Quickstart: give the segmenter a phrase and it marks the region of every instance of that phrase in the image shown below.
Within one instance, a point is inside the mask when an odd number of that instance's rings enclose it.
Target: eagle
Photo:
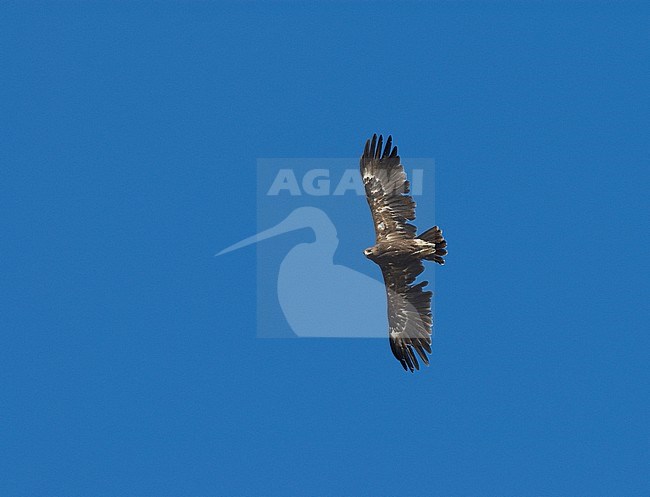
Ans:
[[[410,185],[399,157],[396,146],[392,146],[392,136],[388,137],[384,146],[382,137],[375,134],[366,143],[360,162],[360,170],[374,225],[376,237],[374,246],[364,250],[364,255],[378,265],[382,271],[387,297],[389,336],[391,351],[406,371],[419,370],[418,356],[426,366],[430,363],[427,354],[431,354],[431,331],[432,325],[431,302],[432,292],[423,290],[429,282],[414,283],[416,279],[424,270],[423,259],[443,265],[447,244],[442,235],[442,231],[437,225],[417,236],[415,225],[408,223],[415,219],[415,202],[409,194]]]

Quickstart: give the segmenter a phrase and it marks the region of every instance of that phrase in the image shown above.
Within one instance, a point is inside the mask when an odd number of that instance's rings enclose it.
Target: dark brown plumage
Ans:
[[[419,369],[418,356],[424,364],[429,364],[428,356],[431,352],[431,330],[432,326],[431,303],[432,292],[423,290],[428,282],[414,283],[416,278],[424,271],[422,260],[430,260],[442,265],[444,261],[443,256],[447,254],[446,243],[437,225],[416,237],[416,227],[408,222],[415,219],[415,203],[409,194],[410,186],[398,155],[397,148],[392,146],[392,139],[389,135],[384,147],[382,136],[373,135],[372,139],[367,141],[360,163],[360,167],[368,202],[372,215],[376,236],[375,245],[363,253],[381,267],[387,295],[390,346],[393,353],[405,370]]]

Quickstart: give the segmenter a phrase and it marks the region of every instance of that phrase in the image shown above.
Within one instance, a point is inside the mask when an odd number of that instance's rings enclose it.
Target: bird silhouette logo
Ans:
[[[297,230],[311,229],[315,237],[313,242],[299,243],[288,252],[280,264],[277,279],[277,292],[279,303],[285,318],[294,333],[300,337],[344,337],[385,338],[385,296],[384,285],[377,280],[351,268],[334,263],[334,255],[339,244],[336,228],[328,215],[321,209],[314,207],[298,207],[278,224],[222,250],[218,256]]]

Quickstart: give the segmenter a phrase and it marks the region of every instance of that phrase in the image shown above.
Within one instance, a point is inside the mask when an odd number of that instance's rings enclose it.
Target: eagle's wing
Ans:
[[[392,147],[392,137],[388,137],[385,147],[382,152],[382,136],[378,138],[374,134],[372,140],[367,141],[360,163],[361,175],[364,183],[367,199],[373,218],[376,235],[376,241],[402,239],[415,237],[416,228],[407,221],[415,219],[415,203],[409,193],[409,184],[397,153],[397,147]]]
[[[388,307],[389,335],[391,349],[394,355],[401,363],[405,370],[419,369],[418,355],[426,365],[430,364],[426,353],[431,353],[431,331],[432,325],[431,302],[432,292],[422,290],[428,284],[427,280],[414,285],[415,278],[424,270],[422,261],[415,259],[380,264],[385,283]]]

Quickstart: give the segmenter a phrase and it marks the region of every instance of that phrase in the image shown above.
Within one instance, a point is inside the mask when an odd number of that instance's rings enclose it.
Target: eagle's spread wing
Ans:
[[[388,137],[385,147],[382,152],[383,139],[374,135],[372,139],[367,141],[364,152],[360,161],[360,167],[368,202],[373,218],[376,235],[376,241],[402,239],[415,237],[416,228],[407,221],[415,219],[415,204],[409,193],[409,184],[397,153],[397,147],[392,147],[392,137]]]
[[[429,364],[427,353],[431,354],[431,331],[432,325],[431,302],[432,292],[422,290],[428,284],[427,280],[414,285],[415,278],[424,270],[422,262],[416,259],[380,264],[385,283],[387,295],[390,347],[394,355],[400,362],[405,370],[419,369],[418,355],[425,364]]]

